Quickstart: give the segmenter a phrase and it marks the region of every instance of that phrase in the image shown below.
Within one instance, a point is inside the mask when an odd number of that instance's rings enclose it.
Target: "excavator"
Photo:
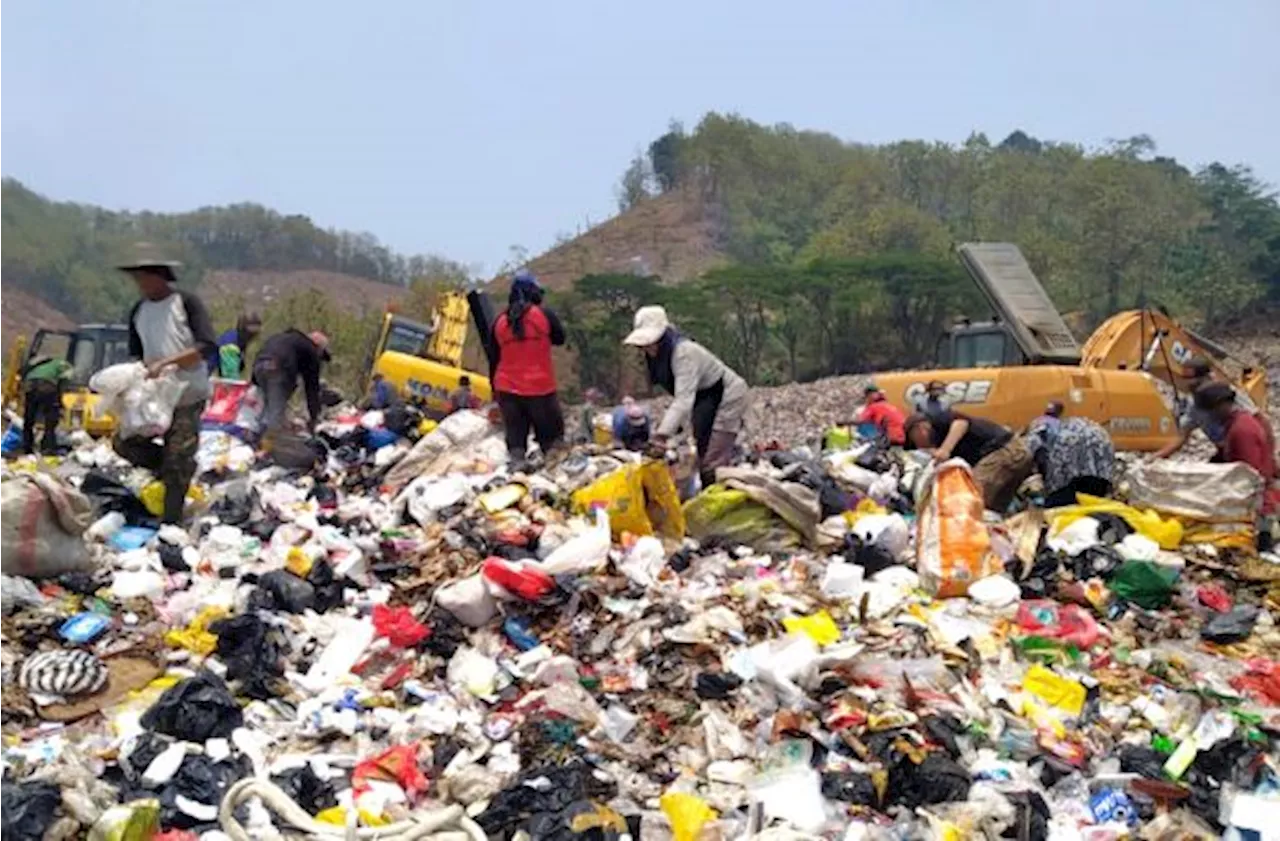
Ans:
[[[477,289],[465,294],[460,290],[448,290],[441,295],[428,324],[409,319],[393,311],[386,311],[368,354],[359,386],[364,391],[373,375],[377,374],[393,385],[402,397],[419,402],[432,414],[442,415],[449,411],[449,396],[458,387],[461,376],[469,377],[473,394],[485,403],[493,399],[489,376],[463,370],[463,356],[469,313],[480,333],[482,346],[488,347],[488,330],[491,323],[489,299]]]
[[[88,389],[90,376],[103,368],[129,360],[127,325],[120,324],[84,324],[72,330],[37,329],[29,345],[23,337],[19,337],[10,350],[3,390],[3,405],[21,416],[24,396],[22,374],[37,362],[52,359],[64,359],[72,364],[73,369],[63,395],[63,423],[72,429],[81,429],[95,436],[112,434],[116,419],[98,410],[99,396]]]
[[[872,378],[890,401],[906,412],[912,412],[931,381],[945,384],[945,400],[957,410],[1019,429],[1041,414],[1049,401],[1062,401],[1067,415],[1089,417],[1108,430],[1118,450],[1155,451],[1178,438],[1176,419],[1162,389],[1183,400],[1191,383],[1185,366],[1194,356],[1208,360],[1217,377],[1244,391],[1260,409],[1266,409],[1266,369],[1237,359],[1218,344],[1178,324],[1161,310],[1145,309],[1118,312],[1098,327],[1081,347],[1016,245],[1005,243],[966,243],[957,247],[958,257],[992,308],[995,317],[979,324],[964,321],[941,336],[937,346],[938,369],[880,374]]]

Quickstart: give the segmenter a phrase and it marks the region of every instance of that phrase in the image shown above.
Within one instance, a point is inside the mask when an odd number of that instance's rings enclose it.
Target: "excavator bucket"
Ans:
[[[1016,245],[1005,243],[965,243],[957,249],[963,264],[999,318],[1008,325],[1011,334],[1030,363],[1075,365],[1081,362],[1081,348]]]

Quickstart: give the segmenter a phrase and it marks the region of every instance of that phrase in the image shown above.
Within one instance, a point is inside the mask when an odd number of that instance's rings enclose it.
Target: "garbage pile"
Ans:
[[[985,512],[968,466],[861,443],[824,453],[808,448],[752,452],[683,502],[681,467],[589,445],[550,455],[527,473],[511,474],[501,440],[484,415],[464,411],[404,436],[342,410],[286,467],[269,461],[225,431],[204,431],[189,528],[159,527],[150,477],[122,466],[105,443],[84,440],[66,459],[9,463],[3,484],[4,839],[525,838],[657,839],[1158,838],[1273,837],[1280,808],[1280,557],[1252,550],[1250,481],[1227,466],[1131,462],[1114,499],[1080,498],[1076,506],[1044,511],[1030,483],[1007,518]]]

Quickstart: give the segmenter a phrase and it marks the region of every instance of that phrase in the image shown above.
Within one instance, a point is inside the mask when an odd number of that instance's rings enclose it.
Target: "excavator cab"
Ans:
[[[975,323],[964,320],[943,334],[938,341],[935,354],[938,366],[942,368],[986,368],[1027,364],[1027,359],[1005,324],[997,320]]]
[[[93,435],[110,434],[114,429],[114,419],[95,411],[99,396],[89,391],[88,384],[91,377],[104,368],[130,360],[128,345],[128,329],[125,325],[87,324],[72,330],[37,330],[29,346],[19,341],[16,360],[5,383],[4,398],[6,405],[13,405],[20,412],[23,398],[22,377],[33,364],[50,359],[65,359],[73,366],[63,398],[64,422],[71,428],[83,429]]]

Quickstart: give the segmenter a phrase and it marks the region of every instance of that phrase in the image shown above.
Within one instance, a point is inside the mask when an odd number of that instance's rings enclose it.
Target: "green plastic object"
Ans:
[[[1158,609],[1168,604],[1179,576],[1178,570],[1147,561],[1130,560],[1121,565],[1109,582],[1110,589],[1117,597],[1146,609]]]

